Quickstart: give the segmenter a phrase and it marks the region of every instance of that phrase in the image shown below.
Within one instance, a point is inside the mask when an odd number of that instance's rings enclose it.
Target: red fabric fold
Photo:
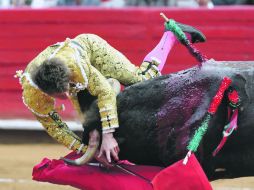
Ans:
[[[175,163],[161,171],[156,175],[152,181],[154,189],[155,190],[212,190],[212,188],[202,168],[199,163],[194,154],[193,154],[189,157],[187,165],[183,165],[183,160],[181,160]]]
[[[67,165],[61,160],[51,160],[44,158],[41,163],[40,163],[33,168],[33,180],[54,183],[54,184],[69,185],[80,189],[91,190],[152,190],[152,184],[147,182],[140,178],[127,173],[117,168],[111,168],[110,170],[99,168],[101,167],[95,166],[86,165],[80,166],[75,166]],[[153,166],[124,165],[124,167],[134,172],[143,176],[151,181],[158,172],[162,170],[162,168]],[[68,158],[74,158],[74,155],[69,155]]]
[[[142,176],[151,181],[151,183],[149,183],[140,177],[134,176],[123,171],[118,168],[112,168],[109,170],[103,169],[97,166],[84,165],[82,166],[75,166],[67,165],[61,160],[52,160],[45,158],[37,165],[33,169],[33,180],[54,183],[54,184],[69,185],[80,189],[91,190],[210,190],[212,189],[206,176],[194,155],[191,155],[186,166],[182,164],[182,160],[164,169],[160,167],[153,166],[129,165],[124,165],[124,167]],[[66,157],[73,159],[78,155],[72,153]]]

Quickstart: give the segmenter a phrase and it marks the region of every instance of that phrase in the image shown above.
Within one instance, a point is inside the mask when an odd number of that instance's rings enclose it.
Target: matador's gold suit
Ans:
[[[128,59],[98,36],[91,34],[82,34],[71,40],[67,38],[65,42],[58,43],[48,47],[29,63],[24,73],[18,72],[18,74],[23,90],[23,99],[24,103],[32,112],[35,116],[42,124],[47,131],[49,135],[70,149],[80,152],[85,152],[88,147],[83,145],[79,137],[74,134],[60,118],[56,111],[54,98],[42,92],[32,80],[30,76],[34,68],[41,64],[45,59],[58,58],[64,61],[67,65],[71,72],[70,82],[75,84],[75,86],[70,88],[69,93],[69,97],[78,113],[81,113],[77,97],[77,92],[81,90],[87,89],[91,95],[98,97],[98,105],[101,118],[103,133],[113,132],[118,126],[118,121],[116,103],[116,94],[106,79],[111,78],[117,79],[121,84],[128,85],[159,75],[159,72],[156,68],[158,62],[155,61],[152,63],[143,62],[140,68],[137,67],[130,63]]]

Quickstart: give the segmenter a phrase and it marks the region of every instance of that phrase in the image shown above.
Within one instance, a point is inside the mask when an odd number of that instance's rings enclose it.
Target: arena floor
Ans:
[[[24,137],[19,133],[14,135],[10,132],[0,131],[0,153],[1,151],[0,160],[0,190],[65,190],[69,190],[76,189],[69,186],[65,186],[55,185],[48,183],[44,183],[38,182],[31,180],[31,174],[33,166],[41,161],[43,157],[54,158],[59,158],[59,157],[67,154],[70,151],[60,145],[52,143],[52,141],[45,140],[44,132],[41,137],[35,137],[40,133],[24,132],[31,137],[30,138]],[[221,180],[213,181],[212,184],[214,190],[254,190],[254,177],[247,177],[245,178],[241,178],[226,180]]]

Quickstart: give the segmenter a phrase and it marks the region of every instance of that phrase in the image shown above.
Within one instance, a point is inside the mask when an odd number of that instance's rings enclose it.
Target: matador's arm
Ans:
[[[115,92],[110,85],[105,77],[95,68],[91,65],[89,65],[90,74],[89,78],[89,82],[88,89],[91,94],[98,97],[98,105],[101,118],[102,126],[102,132],[105,133],[114,132],[116,127],[117,129],[119,126],[117,113],[116,100],[116,96]]]
[[[61,119],[58,114],[55,110],[55,105],[54,107],[55,102],[54,98],[53,98],[42,92],[37,88],[31,85],[30,82],[28,73],[24,73],[21,79],[21,83],[23,88],[23,99],[24,103],[28,108],[34,114],[37,119],[43,126],[46,130],[48,134],[60,143],[72,150],[78,151],[86,152],[87,146],[82,145],[81,139],[70,130],[65,123],[61,121]]]
[[[71,47],[74,52],[69,49],[69,51],[64,49],[58,54],[55,56],[64,59],[71,71],[70,81],[76,84],[76,87],[72,88],[71,87],[70,91],[74,90],[74,92],[70,92],[71,96],[72,103],[80,114],[80,111],[75,91],[75,88],[79,91],[80,90],[87,89],[91,95],[98,97],[98,105],[100,113],[102,125],[102,129],[103,133],[107,133],[114,132],[114,129],[119,126],[118,121],[116,103],[116,96],[115,92],[112,88],[107,80],[91,63],[87,51],[83,51],[81,55],[79,50],[73,41],[69,41],[68,47]],[[69,55],[72,51],[76,57],[74,62]],[[80,56],[80,59],[76,58]]]

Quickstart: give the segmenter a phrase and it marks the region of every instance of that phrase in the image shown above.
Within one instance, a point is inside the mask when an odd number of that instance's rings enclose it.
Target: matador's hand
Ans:
[[[100,157],[101,157],[104,153],[106,157],[108,162],[111,163],[111,155],[112,155],[114,160],[117,161],[119,160],[118,155],[118,154],[120,150],[118,146],[118,144],[114,137],[113,138],[113,133],[105,133],[107,134],[103,134],[102,142],[99,155],[97,156]]]
[[[114,165],[108,162],[106,156],[105,155],[101,155],[99,158],[99,150],[97,150],[94,156],[95,159],[104,166],[104,167],[109,168],[113,167]]]

